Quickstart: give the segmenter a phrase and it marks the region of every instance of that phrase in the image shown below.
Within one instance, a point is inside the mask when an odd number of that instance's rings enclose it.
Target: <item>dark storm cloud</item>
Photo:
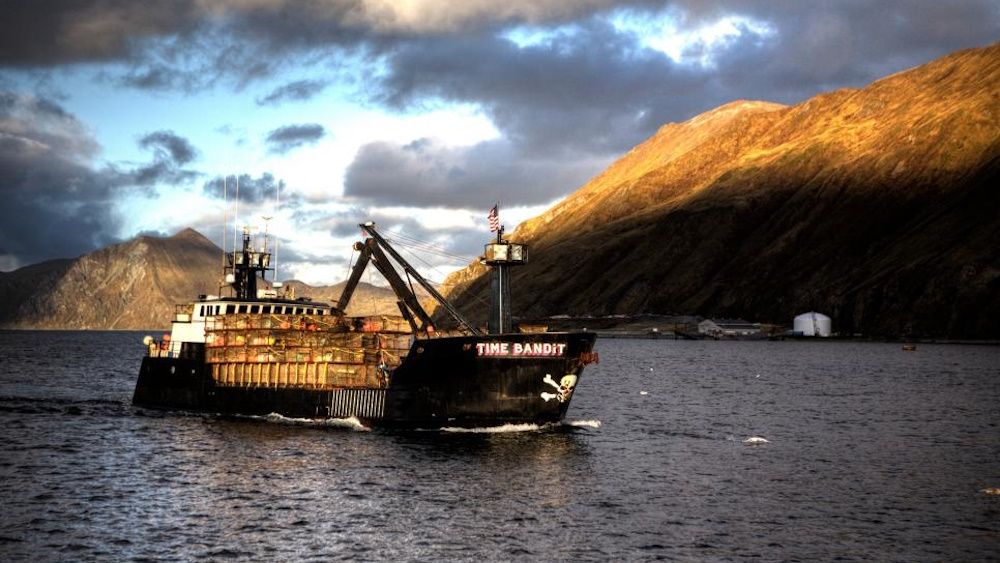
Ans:
[[[387,58],[388,70],[377,83],[381,102],[393,107],[410,108],[428,98],[481,105],[500,130],[515,143],[523,144],[527,150],[557,151],[570,145],[574,148],[603,154],[632,146],[638,134],[652,130],[673,115],[684,115],[696,107],[692,100],[675,95],[679,90],[694,91],[705,79],[693,70],[673,64],[662,52],[639,48],[633,35],[617,31],[609,22],[592,20],[547,43],[522,48],[501,37],[484,35],[434,38],[411,42]]]
[[[269,147],[269,152],[282,154],[304,145],[315,143],[325,136],[326,132],[323,126],[316,124],[301,124],[297,125],[291,125],[278,128],[269,132],[265,140]]]
[[[170,131],[155,131],[138,140],[139,147],[152,151],[152,160],[147,163],[95,167],[93,162],[100,148],[80,121],[55,102],[34,96],[0,91],[0,202],[0,259],[24,265],[47,259],[77,256],[116,241],[122,219],[115,210],[115,202],[124,195],[136,192],[155,197],[154,187],[159,184],[187,183],[201,173],[183,168],[197,158],[198,152],[187,140]]]
[[[302,101],[307,100],[315,96],[324,90],[329,83],[321,80],[300,80],[286,84],[275,89],[267,95],[257,99],[256,103],[261,106],[268,105],[276,105],[288,101]]]
[[[73,257],[113,241],[120,220],[110,209],[118,179],[115,173],[90,169],[89,162],[97,150],[97,145],[78,121],[54,102],[34,97],[2,92],[0,96],[0,200],[0,255],[13,256],[20,265],[57,257]]]
[[[390,4],[358,0],[293,2],[282,0],[200,2],[185,0],[164,4],[135,3],[130,0],[76,1],[64,2],[22,2],[7,6],[0,22],[0,64],[11,67],[43,67],[75,62],[106,61],[123,62],[127,69],[118,79],[139,88],[191,90],[216,84],[222,79],[239,88],[256,79],[273,75],[290,62],[329,63],[345,52],[366,56],[387,66],[374,97],[391,105],[418,105],[429,97],[482,104],[513,142],[585,144],[596,150],[620,150],[667,120],[678,120],[735,98],[759,98],[789,103],[829,88],[854,86],[960,48],[996,41],[1000,5],[990,0],[947,2],[902,0],[824,3],[790,1],[736,0],[655,2],[471,1],[453,5],[424,4],[419,12]],[[765,42],[748,30],[718,53],[712,69],[681,67],[637,44],[630,32],[622,33],[607,24],[613,14],[643,18],[666,14],[681,20],[681,32],[733,15],[749,17],[775,31]],[[557,25],[568,32],[526,49],[518,49],[501,35],[518,24],[541,30]],[[331,77],[290,83],[259,99],[262,104],[311,96]]]
[[[196,10],[197,0],[179,0],[161,3],[134,2],[130,0],[41,0],[26,2],[5,2],[0,20],[0,64],[27,67],[48,66],[77,62],[123,60],[136,55],[136,49],[145,39],[168,35],[185,35],[198,26],[203,16]]]
[[[169,2],[136,2],[132,0],[39,0],[28,2],[7,2],[0,23],[0,64],[27,67],[50,66],[70,63],[112,61],[138,62],[147,57],[178,69],[191,61],[193,52],[210,53],[211,64],[201,70],[224,67],[239,72],[270,67],[273,55],[309,52],[331,46],[353,46],[366,41],[391,41],[393,37],[447,33],[459,30],[487,30],[501,24],[568,21],[581,14],[613,4],[610,0],[506,0],[502,2],[469,0],[458,3],[426,3],[419,13],[407,5],[359,0],[218,0],[211,2],[196,0],[176,0]]]
[[[764,42],[740,41],[732,48],[719,53],[716,68],[712,69],[714,86],[731,98],[754,98],[787,103],[797,102],[823,91],[845,87],[859,87],[889,74],[915,66],[960,49],[987,45],[1000,39],[1000,4],[987,0],[972,0],[945,3],[928,1],[892,0],[877,2],[840,2],[822,4],[794,1],[734,1],[682,2],[692,26],[712,21],[728,14],[739,14],[767,24],[776,32]]]
[[[198,156],[198,152],[188,140],[175,134],[171,131],[158,131],[146,135],[139,140],[139,146],[145,149],[153,149],[156,156],[165,160],[169,160],[179,166],[191,162]]]
[[[820,9],[810,2],[690,3],[699,9],[686,22],[695,27],[727,15],[745,16],[751,23],[736,26],[742,33],[706,50],[708,66],[675,62],[660,52],[643,46],[631,30],[617,28],[602,16],[582,20],[538,44],[521,48],[497,34],[435,36],[403,41],[385,59],[387,68],[376,76],[378,99],[389,106],[403,108],[419,107],[427,99],[479,104],[512,142],[550,150],[565,147],[602,152],[626,150],[667,122],[682,120],[731,100],[749,97],[792,104],[827,89],[863,85],[882,76],[918,64],[960,48],[985,44],[1000,37],[1000,6],[994,2],[970,1],[945,6],[932,2],[832,3]]]
[[[71,0],[6,3],[0,23],[0,65],[17,68],[41,68],[80,63],[119,63],[124,70],[105,71],[105,77],[131,87],[154,90],[196,90],[214,86],[223,81],[239,89],[254,80],[272,75],[290,65],[358,47],[370,32],[369,24],[357,16],[361,0],[321,1],[263,0],[259,1],[227,0],[212,2],[190,0],[156,3],[135,2],[131,0]]]
[[[566,161],[559,155],[534,155],[521,153],[519,148],[506,140],[489,141],[469,147],[446,147],[427,138],[404,145],[380,142],[363,146],[345,174],[345,194],[381,204],[410,205],[420,207],[453,207],[473,209],[483,208],[487,203],[498,199],[524,205],[545,203],[564,194],[566,187],[578,185],[587,179],[595,164],[583,157]]]
[[[483,55],[498,54],[500,64],[510,67],[509,55],[499,44],[463,54],[470,37],[495,38],[513,26],[588,26],[613,14],[630,14],[639,18],[668,12],[682,20],[682,32],[731,14],[747,16],[770,25],[776,32],[770,43],[775,48],[759,51],[753,68],[718,67],[718,85],[732,97],[737,78],[760,76],[759,82],[775,81],[769,99],[780,101],[787,85],[802,82],[791,94],[798,96],[840,81],[866,81],[963,47],[985,44],[997,40],[999,6],[993,0],[967,0],[955,2],[892,0],[877,2],[817,2],[745,0],[605,1],[472,0],[453,4],[424,3],[419,9],[390,3],[355,0],[294,2],[290,0],[220,1],[177,0],[169,3],[138,3],[131,0],[71,0],[6,3],[0,23],[0,65],[33,69],[82,62],[123,62],[128,69],[121,79],[136,87],[183,89],[206,87],[226,78],[237,86],[274,74],[290,62],[329,62],[345,51],[387,57],[394,71],[412,77],[433,67],[405,68],[398,60],[421,61],[420,52],[430,48],[445,54],[444,67],[469,72],[469,68],[456,67],[452,57],[466,56],[483,70],[469,74],[468,92],[454,91],[456,78],[449,76],[440,92],[448,97],[473,98],[494,60]],[[601,60],[600,52],[614,46],[642,56],[641,51],[602,31],[593,29],[581,34]],[[598,96],[607,81],[596,63],[584,66],[590,70],[579,92],[584,98]],[[534,76],[546,92],[555,88],[562,73],[545,80],[546,53],[539,49],[523,56],[542,62]],[[736,39],[731,54],[753,46],[752,38]],[[653,87],[663,83],[655,73],[634,85]],[[394,94],[405,94],[405,79],[390,79]],[[567,48],[571,56],[583,54],[579,47],[560,42],[554,52]],[[614,105],[613,91],[599,102]],[[651,90],[650,95],[672,95],[674,91]],[[451,54],[441,50],[451,44]]]
[[[153,159],[150,163],[141,165],[130,171],[122,173],[124,183],[140,186],[150,187],[160,183],[169,184],[185,184],[197,178],[201,173],[182,167],[197,158],[199,152],[188,140],[170,131],[159,131],[143,136],[138,143],[141,148],[153,151]]]
[[[297,193],[286,193],[284,181],[277,180],[271,173],[264,173],[256,178],[248,174],[242,174],[225,178],[214,178],[206,182],[203,186],[203,194],[208,197],[221,200],[225,198],[231,201],[235,201],[238,188],[238,196],[241,204],[264,204],[268,205],[280,203],[282,207],[296,209],[303,203],[303,197]],[[280,202],[277,200],[279,188],[281,191]]]

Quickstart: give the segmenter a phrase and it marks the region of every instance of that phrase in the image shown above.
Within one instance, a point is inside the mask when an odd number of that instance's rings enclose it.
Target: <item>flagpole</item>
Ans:
[[[500,225],[497,231],[497,242],[498,244],[502,243],[503,225]],[[500,203],[498,200],[495,207],[497,211],[497,219],[499,222],[499,207]]]

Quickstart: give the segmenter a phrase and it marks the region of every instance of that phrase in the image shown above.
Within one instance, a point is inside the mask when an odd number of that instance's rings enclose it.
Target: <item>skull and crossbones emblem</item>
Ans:
[[[577,382],[577,376],[573,374],[568,374],[562,377],[558,383],[552,378],[550,374],[546,374],[542,381],[553,387],[558,393],[541,392],[540,396],[547,402],[553,399],[557,399],[561,403],[569,400]]]

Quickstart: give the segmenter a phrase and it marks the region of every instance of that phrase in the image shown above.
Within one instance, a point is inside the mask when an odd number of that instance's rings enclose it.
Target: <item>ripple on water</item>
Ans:
[[[237,418],[133,409],[129,404],[141,335],[122,333],[0,333],[0,350],[18,349],[0,369],[0,423],[8,430],[0,444],[0,498],[4,499],[0,547],[4,560],[157,560],[167,553],[180,560],[653,560],[833,560],[998,560],[1000,496],[982,492],[1000,484],[996,404],[1000,404],[1000,351],[992,347],[922,346],[920,356],[899,354],[896,346],[864,343],[783,343],[624,341],[599,342],[602,361],[582,377],[566,424],[416,432],[369,431],[354,420],[317,422],[277,417]],[[744,440],[764,437],[763,445],[743,447]],[[61,361],[65,350],[74,350],[73,362]]]

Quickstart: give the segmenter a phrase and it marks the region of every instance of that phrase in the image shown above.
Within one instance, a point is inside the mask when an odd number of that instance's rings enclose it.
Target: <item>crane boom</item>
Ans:
[[[370,237],[361,246],[361,255],[354,267],[338,303],[338,308],[345,310],[365,268],[372,261],[387,280],[400,301],[400,308],[404,313],[408,310],[423,323],[423,329],[431,324],[430,317],[420,305],[416,296],[397,274],[389,258],[390,257],[409,275],[414,279],[463,327],[474,335],[481,335],[480,331],[470,322],[442,295],[401,256],[376,229],[373,221],[358,225]]]

